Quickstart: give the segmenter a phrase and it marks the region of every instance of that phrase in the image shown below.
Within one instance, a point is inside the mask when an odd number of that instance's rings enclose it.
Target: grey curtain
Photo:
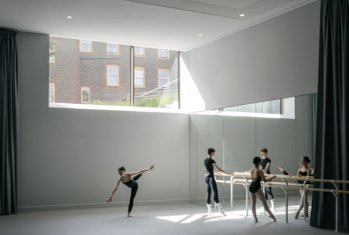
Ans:
[[[17,135],[18,95],[17,56],[16,31],[0,28],[0,99],[0,207],[1,215],[7,215],[16,213],[17,195],[16,168],[17,146]]]
[[[348,149],[349,145],[349,131],[348,127],[349,123],[349,76],[348,72],[349,66],[349,0],[322,0],[321,5],[319,63],[319,78],[317,108],[316,146],[315,165],[315,178],[342,179],[349,180],[349,153]],[[323,228],[334,228],[335,224],[335,201],[334,196],[330,193],[322,193],[316,192],[313,196],[312,209],[310,225]],[[340,194],[339,199],[339,230],[349,232],[349,195]],[[329,184],[315,184],[315,187],[334,188]],[[349,185],[341,185],[339,189],[349,190]]]

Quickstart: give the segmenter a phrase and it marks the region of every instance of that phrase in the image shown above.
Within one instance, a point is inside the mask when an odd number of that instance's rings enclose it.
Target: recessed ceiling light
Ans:
[[[244,17],[246,15],[244,14],[240,14],[240,17]]]
[[[196,36],[201,37],[204,35],[200,33]]]
[[[73,17],[69,15],[70,16],[65,17],[68,19],[72,19]]]

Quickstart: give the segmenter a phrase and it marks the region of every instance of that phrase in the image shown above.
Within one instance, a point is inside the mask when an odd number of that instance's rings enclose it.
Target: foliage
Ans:
[[[135,100],[135,102],[134,106],[139,107],[165,107],[172,104],[177,100],[177,96],[175,95],[164,95],[160,97],[145,97],[138,99]],[[91,102],[93,103],[92,104],[100,105],[104,105],[123,106],[130,106],[130,101],[107,101],[95,100]]]

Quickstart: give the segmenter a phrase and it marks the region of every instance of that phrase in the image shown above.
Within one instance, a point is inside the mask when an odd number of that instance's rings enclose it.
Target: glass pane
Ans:
[[[110,54],[119,54],[119,45],[114,43],[108,43],[107,46],[107,53]]]
[[[263,102],[263,113],[282,114],[280,113],[282,113],[281,106],[281,100],[272,100],[274,101]]]
[[[135,46],[134,51],[135,56],[142,57],[143,57],[145,53],[144,52],[144,48],[140,47],[136,47]]]
[[[86,40],[81,40],[54,37],[50,37],[50,45],[54,45],[54,51],[51,52],[55,59],[55,63],[50,64],[50,83],[55,84],[55,91],[54,102],[50,95],[50,104],[55,103],[92,104],[105,105],[130,106],[130,46],[117,45],[118,54],[112,54],[108,53],[108,43],[104,42],[93,42]],[[86,53],[88,51],[91,53]]]
[[[232,107],[224,108],[224,111],[231,112],[236,112],[255,113],[275,114],[283,114],[282,111],[282,104],[283,100],[278,100],[268,101],[264,102],[249,104]]]
[[[162,108],[177,109],[179,108],[178,89],[178,51],[168,51],[168,58],[159,58],[158,53],[159,49],[144,48],[144,57],[136,56],[139,52],[137,48],[135,48],[135,53],[134,62],[135,68],[134,73],[135,99],[134,106],[143,107],[157,107]],[[143,70],[138,69],[143,67]]]

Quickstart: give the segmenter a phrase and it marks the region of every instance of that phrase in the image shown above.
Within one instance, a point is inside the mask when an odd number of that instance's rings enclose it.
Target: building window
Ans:
[[[158,58],[161,59],[168,59],[169,57],[169,50],[165,49],[158,49]]]
[[[166,88],[168,88],[169,78],[169,70],[167,69],[158,69],[158,73],[159,87]]]
[[[145,86],[145,71],[144,67],[135,67],[134,74],[134,86],[137,88],[144,88]]]
[[[114,55],[119,55],[119,45],[115,43],[107,43],[107,54]]]
[[[92,41],[86,40],[80,40],[80,52],[92,52]]]
[[[112,86],[116,87],[119,86],[119,66],[117,65],[107,65],[107,86]]]
[[[134,55],[137,57],[144,57],[145,55],[145,51],[143,47],[135,47],[134,50]]]
[[[49,100],[50,104],[51,102],[55,102],[55,84],[53,83],[49,83]]]
[[[81,103],[90,103],[90,88],[88,87],[81,87]]]

